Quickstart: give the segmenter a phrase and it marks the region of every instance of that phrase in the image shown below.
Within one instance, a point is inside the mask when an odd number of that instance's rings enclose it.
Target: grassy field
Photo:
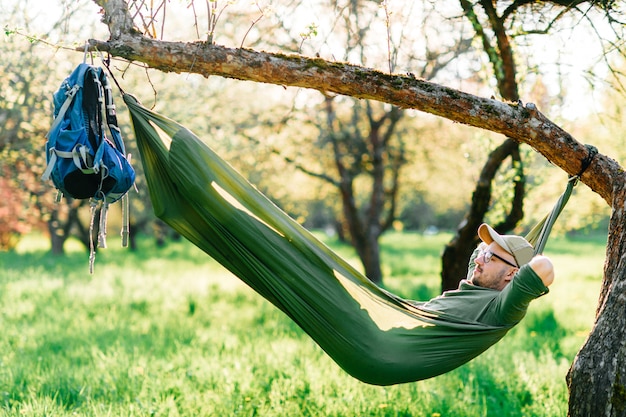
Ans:
[[[349,377],[285,316],[188,243],[178,242],[161,249],[143,240],[137,253],[116,247],[111,237],[110,248],[97,253],[95,275],[88,274],[87,254],[70,244],[68,256],[58,259],[48,254],[45,240],[26,238],[14,253],[0,253],[0,313],[2,328],[0,335],[0,416],[451,416],[564,416],[567,404],[566,371],[592,324],[602,274],[605,237],[571,240],[553,238],[545,251],[555,262],[558,277],[549,294],[534,302],[526,319],[499,343],[474,361],[454,371],[430,380],[388,387],[369,386]],[[450,236],[424,236],[413,234],[391,234],[382,241],[387,288],[407,298],[424,299],[437,294],[439,286],[439,252]],[[337,251],[356,264],[351,249],[329,242]]]

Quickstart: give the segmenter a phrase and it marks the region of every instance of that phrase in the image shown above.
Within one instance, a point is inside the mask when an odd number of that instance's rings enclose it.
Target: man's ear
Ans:
[[[511,270],[507,274],[505,277],[505,281],[511,281],[515,275],[519,270],[519,268],[511,268]]]

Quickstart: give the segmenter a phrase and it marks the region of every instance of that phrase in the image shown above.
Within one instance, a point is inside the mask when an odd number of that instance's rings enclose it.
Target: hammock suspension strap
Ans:
[[[558,200],[551,212],[546,215],[527,235],[526,238],[534,247],[534,254],[541,254],[545,247],[549,235],[556,220],[568,201],[574,188],[583,174],[591,164],[598,152],[597,148],[591,145],[585,145],[588,151],[587,156],[581,162],[581,168],[578,174],[569,177],[567,185],[565,190]]]

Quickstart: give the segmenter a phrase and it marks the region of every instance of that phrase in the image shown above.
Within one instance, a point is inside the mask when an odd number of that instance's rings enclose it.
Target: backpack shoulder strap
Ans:
[[[84,87],[84,78],[86,73],[90,67],[88,64],[83,63],[78,65],[75,69],[63,82],[58,90],[54,93],[53,98],[55,108],[54,115],[55,117],[50,129],[46,135],[47,143],[47,148],[50,151],[48,164],[42,176],[42,180],[49,180],[57,160],[57,156],[60,152],[55,149],[60,126],[63,120],[67,118],[71,119],[75,110],[72,106],[77,96],[82,98],[81,91]],[[71,157],[71,155],[64,154],[63,157]]]
[[[50,129],[45,138],[56,141],[56,137],[53,133],[59,126],[59,125],[66,115],[74,99],[84,85],[84,78],[85,72],[89,70],[90,65],[82,63],[78,65],[74,70],[63,82],[58,90],[54,93],[53,98],[55,110],[54,115],[55,117]]]
[[[46,134],[46,138],[51,138],[52,140],[56,140],[55,136],[50,137],[50,133],[56,129],[63,119],[73,100],[81,86],[76,83],[66,94],[66,98],[59,110],[51,126],[50,131]]]

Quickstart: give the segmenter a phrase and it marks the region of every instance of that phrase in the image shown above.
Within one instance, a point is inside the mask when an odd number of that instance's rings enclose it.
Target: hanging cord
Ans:
[[[123,97],[125,94],[124,90],[122,89],[120,85],[117,81],[114,75],[110,69],[110,63],[111,59],[109,54],[106,59],[104,58],[103,54],[99,51],[102,62],[104,66],[107,70],[110,76],[120,91]]]
[[[534,247],[534,255],[543,253],[549,235],[556,220],[567,203],[572,193],[574,187],[576,186],[582,175],[592,163],[593,159],[598,153],[597,148],[591,145],[585,145],[588,151],[587,155],[582,161],[580,170],[577,175],[570,176],[565,190],[558,200],[551,212],[546,215],[527,235],[526,238]]]
[[[90,274],[94,274],[95,255],[96,253],[94,243],[93,235],[95,219],[98,203],[95,199],[91,199],[90,206],[90,216],[89,239],[90,248],[89,265],[89,270]]]
[[[130,207],[129,192],[128,192],[121,197],[122,211],[122,227],[120,232],[122,240],[122,247],[126,247],[128,246],[130,231],[130,222],[129,213]],[[131,154],[129,153],[127,157],[128,161],[131,162]],[[135,183],[134,187],[136,191],[138,190]]]
[[[106,196],[101,192],[102,183],[106,177],[106,169],[102,169],[101,172],[100,188],[90,200],[90,215],[89,238],[90,247],[89,268],[90,274],[94,273],[95,258],[96,252],[96,247],[94,244],[94,231],[96,215],[98,211],[98,206],[100,209],[100,216],[98,224],[97,248],[106,248],[106,233],[108,209],[108,203],[106,200]],[[104,164],[102,168],[106,168]]]
[[[107,224],[109,204],[105,198],[101,206],[99,227],[98,236],[98,248],[107,248],[106,238]]]
[[[87,60],[88,52],[89,54],[89,45],[88,41],[85,42],[84,51],[83,64],[85,64]]]
[[[121,200],[122,208],[122,227],[121,231],[122,243],[122,247],[128,247],[129,233],[129,198],[128,193],[123,196]]]
[[[87,57],[89,56],[91,61],[91,65],[94,65],[93,55],[89,53],[89,41],[85,41],[84,52],[83,63],[84,65],[87,61]]]

